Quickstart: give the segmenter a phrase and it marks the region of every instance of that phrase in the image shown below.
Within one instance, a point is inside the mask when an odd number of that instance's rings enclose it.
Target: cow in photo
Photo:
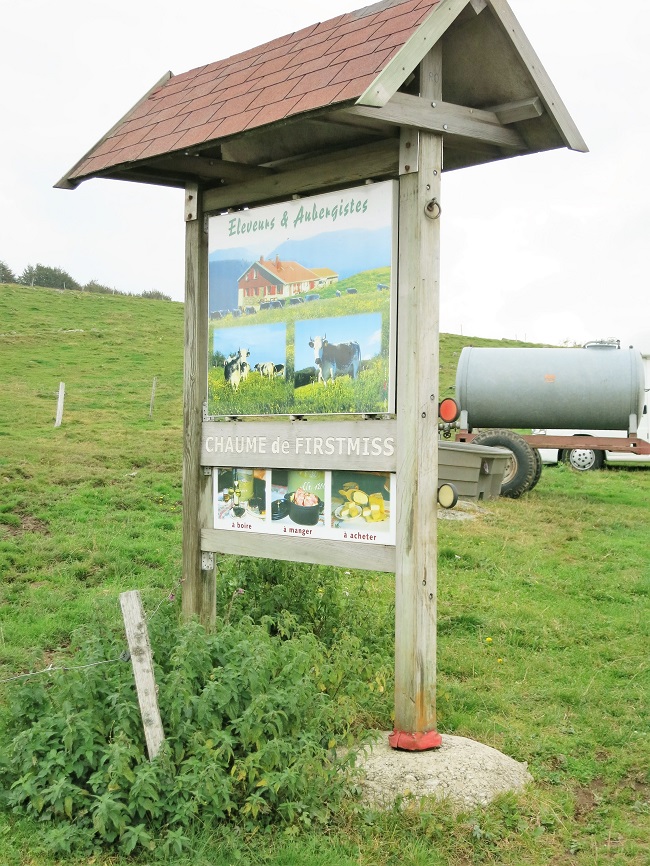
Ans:
[[[245,362],[247,367],[249,367],[245,360],[249,356],[250,350],[239,348],[237,352],[233,355],[228,357],[224,362],[224,380],[229,383],[234,391],[238,390],[242,377],[242,366]]]
[[[275,372],[275,365],[271,362],[262,362],[264,363],[259,363],[254,366],[254,370],[260,373],[263,378],[273,379]]]
[[[318,371],[318,381],[323,381],[326,386],[328,381],[340,375],[349,375],[353,379],[357,379],[360,362],[360,345],[356,342],[349,342],[336,344],[328,342],[326,335],[311,338],[308,345],[314,349],[314,363]]]
[[[285,364],[274,364],[274,377],[285,378]]]

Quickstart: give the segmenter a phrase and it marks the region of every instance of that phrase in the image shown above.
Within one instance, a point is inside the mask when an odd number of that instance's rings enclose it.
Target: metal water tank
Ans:
[[[644,406],[644,374],[641,354],[634,349],[602,348],[567,349],[557,348],[484,348],[466,347],[461,351],[456,378],[456,398],[462,410],[461,424],[471,429],[501,427],[527,428],[625,430],[634,434]]]

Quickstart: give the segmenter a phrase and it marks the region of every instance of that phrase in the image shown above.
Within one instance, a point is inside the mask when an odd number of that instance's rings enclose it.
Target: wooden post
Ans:
[[[54,427],[61,427],[64,406],[65,388],[64,382],[60,382],[58,396],[56,415]]]
[[[153,413],[154,403],[156,390],[157,378],[155,375],[152,383],[152,387],[150,403],[149,417],[151,420]]]
[[[399,155],[403,173],[400,179],[397,402],[397,470],[396,631],[395,666],[395,729],[389,740],[394,748],[420,750],[438,747],[442,741],[436,730],[436,612],[437,507],[439,320],[440,185],[442,166],[442,136],[420,131],[416,155],[412,133],[403,130],[402,149],[409,143],[408,153]],[[433,101],[441,97],[441,49],[437,45],[421,63],[421,95]]]
[[[208,336],[208,252],[202,202],[202,193],[197,184],[188,184],[185,197],[186,243],[185,322],[184,357],[184,408],[183,469],[183,536],[182,569],[184,582],[182,592],[182,610],[185,620],[195,617],[208,629],[214,628],[216,616],[216,580],[214,567],[202,570],[200,542],[202,497],[206,481],[203,477],[200,463],[203,405],[207,398]]]
[[[158,705],[155,680],[153,669],[153,661],[145,617],[139,592],[134,590],[120,594],[120,602],[132,664],[149,759],[153,760],[157,754],[164,739],[164,734]]]

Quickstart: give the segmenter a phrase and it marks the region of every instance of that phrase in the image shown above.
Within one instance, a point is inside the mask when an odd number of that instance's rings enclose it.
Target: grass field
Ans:
[[[93,848],[63,854],[61,862],[121,866],[132,861],[221,866],[232,863],[315,866],[411,866],[646,864],[650,862],[649,604],[650,471],[618,468],[579,475],[562,466],[544,469],[539,485],[522,499],[490,502],[474,521],[439,521],[438,730],[478,739],[528,763],[534,782],[523,795],[502,798],[487,808],[455,816],[444,803],[377,814],[357,805],[352,792],[326,817],[258,823],[242,810],[223,821],[195,821],[182,841],[165,830],[165,842],[130,856],[123,849]],[[157,666],[165,671],[179,613],[181,489],[182,305],[156,301],[0,285],[0,680],[53,665],[75,665],[82,637],[123,646],[119,592],[140,588],[147,612],[158,625],[151,634]],[[252,629],[274,617],[275,629],[302,641],[301,658],[318,654],[303,682],[305,693],[312,686],[348,717],[348,733],[356,739],[368,728],[389,729],[392,709],[393,589],[389,575],[229,558],[220,563],[218,597],[220,629]],[[64,837],[52,821],[38,821],[9,810],[6,791],[0,790],[0,866],[53,864]],[[441,335],[441,395],[451,394],[455,367],[462,345],[505,345],[509,343]],[[129,664],[81,682],[82,697],[114,686],[133,700]],[[50,674],[24,684],[0,683],[0,726],[8,719],[15,697],[50,682]],[[67,384],[63,426],[53,427],[59,381]],[[259,658],[283,649],[267,638],[259,643]],[[153,417],[149,412],[153,376],[158,380]],[[162,706],[167,707],[166,681],[161,686]],[[173,738],[172,715],[163,720]],[[0,754],[0,779],[8,757]]]

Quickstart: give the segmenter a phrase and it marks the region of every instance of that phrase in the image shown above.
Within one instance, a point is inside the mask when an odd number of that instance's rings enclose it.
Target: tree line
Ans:
[[[95,280],[90,281],[84,285],[80,284],[68,273],[60,268],[47,266],[40,264],[27,266],[18,277],[5,262],[0,259],[0,283],[31,286],[116,295],[132,295],[127,292],[122,292],[114,288],[103,285]],[[157,290],[146,290],[135,296],[152,299],[171,301],[171,297]]]

